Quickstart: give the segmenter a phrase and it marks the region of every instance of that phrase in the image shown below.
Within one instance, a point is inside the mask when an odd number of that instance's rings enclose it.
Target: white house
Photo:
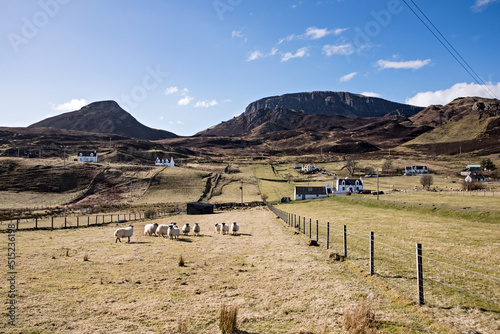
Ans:
[[[79,153],[78,151],[77,160],[79,162],[97,162],[97,151],[80,151]]]
[[[155,162],[155,165],[160,166],[176,167],[175,166],[175,165],[173,157],[171,157],[170,163],[168,159],[168,158],[164,160],[160,159],[159,160],[158,156]]]
[[[405,167],[405,174],[415,174],[415,173],[419,174],[424,173],[428,173],[428,166],[409,166]]]
[[[294,199],[297,200],[315,199],[320,198],[328,197],[328,195],[327,190],[325,186],[307,187],[309,186],[296,186],[294,190]]]
[[[343,179],[337,178],[336,185],[336,193],[347,193],[345,192],[356,193],[364,189],[364,184],[362,178],[356,179],[350,179],[346,177],[347,178]]]
[[[315,166],[310,164],[304,165],[306,164],[302,165],[302,172],[307,173],[312,172],[315,168]]]

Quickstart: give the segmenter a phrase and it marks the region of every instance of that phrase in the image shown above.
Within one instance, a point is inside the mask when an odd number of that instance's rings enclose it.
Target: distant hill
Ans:
[[[60,129],[81,131],[94,133],[113,134],[131,138],[150,140],[158,140],[179,137],[175,134],[167,131],[155,129],[146,126],[137,121],[134,117],[124,110],[114,101],[98,101],[83,107],[79,110],[62,114],[45,119],[29,126],[30,128],[39,127],[50,127]]]
[[[491,99],[476,97],[456,98],[447,105],[432,105],[426,108],[419,113],[409,118],[412,126],[431,126],[433,129],[404,144],[404,146],[437,154],[452,154],[475,151],[483,154],[498,153],[500,149],[500,101],[496,99]]]
[[[198,134],[205,136],[223,136],[258,135],[276,131],[300,129],[319,130],[326,130],[343,126],[335,123],[341,120],[345,123],[345,118],[357,119],[379,117],[406,118],[415,114],[424,108],[392,102],[383,99],[344,92],[334,92],[322,91],[320,92],[294,93],[264,98],[249,104],[243,114],[228,121],[212,127]],[[335,119],[338,115],[343,117]],[[356,121],[350,120],[351,124]],[[360,125],[366,122],[361,121]]]

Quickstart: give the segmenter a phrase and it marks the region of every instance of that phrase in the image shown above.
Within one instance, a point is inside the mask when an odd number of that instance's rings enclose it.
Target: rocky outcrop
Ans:
[[[134,117],[124,110],[114,101],[98,101],[83,107],[79,110],[62,114],[57,116],[51,117],[29,126],[30,127],[48,127],[60,129],[81,131],[95,133],[113,134],[131,138],[150,140],[156,140],[179,137],[171,132],[151,128],[144,125],[137,121]]]

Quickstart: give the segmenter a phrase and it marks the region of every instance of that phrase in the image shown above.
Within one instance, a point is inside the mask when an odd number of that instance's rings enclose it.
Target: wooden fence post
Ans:
[[[16,226],[16,231],[19,230],[19,225],[20,219],[17,219]]]
[[[344,225],[343,230],[343,239],[344,253],[344,257],[347,258],[347,238],[346,225]]]
[[[87,216],[88,220],[87,218],[87,226],[90,226],[90,216]]]
[[[329,236],[330,232],[330,224],[331,223],[327,222],[327,228],[326,243],[326,248],[328,251],[330,244]]]
[[[64,226],[66,229],[67,225],[67,216],[65,216],[64,221]]]
[[[306,234],[306,227],[305,222],[306,224],[305,220],[305,217],[303,217],[303,234]]]
[[[309,239],[311,239],[312,233],[312,229],[311,231],[312,225],[312,219],[310,219],[309,222]]]
[[[317,219],[316,222],[316,241],[319,242],[319,223]]]
[[[79,216],[77,216],[77,228],[79,225]]]
[[[416,248],[416,253],[417,273],[418,294],[419,301],[419,305],[421,306],[425,304],[424,301],[423,279],[423,275],[422,256],[422,245],[417,243]]]
[[[39,228],[38,227],[38,217],[36,217],[35,220],[35,229]]]
[[[51,216],[51,229],[55,228],[54,227],[54,216]]]
[[[370,275],[373,276],[374,274],[374,232],[370,232]]]

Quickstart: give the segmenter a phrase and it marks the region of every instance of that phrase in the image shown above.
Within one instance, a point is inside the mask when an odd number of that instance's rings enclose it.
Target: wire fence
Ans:
[[[493,317],[500,321],[500,271],[449,256],[426,250],[420,244],[410,245],[371,233],[367,235],[356,231],[345,225],[341,226],[326,222],[322,222],[286,212],[268,204],[268,208],[287,224],[316,241],[322,246],[334,253],[343,257],[364,271],[380,279],[389,287],[418,304],[443,309],[450,309],[457,306],[466,309],[478,309],[482,311],[490,312]]]
[[[70,228],[100,225],[114,223],[120,223],[136,221],[148,218],[157,218],[162,217],[170,213],[169,211],[161,210],[148,210],[144,211],[139,211],[123,213],[93,214],[48,215],[39,217],[21,218],[0,221],[0,230],[8,230],[10,226],[15,226],[16,230],[39,229],[51,229]]]

